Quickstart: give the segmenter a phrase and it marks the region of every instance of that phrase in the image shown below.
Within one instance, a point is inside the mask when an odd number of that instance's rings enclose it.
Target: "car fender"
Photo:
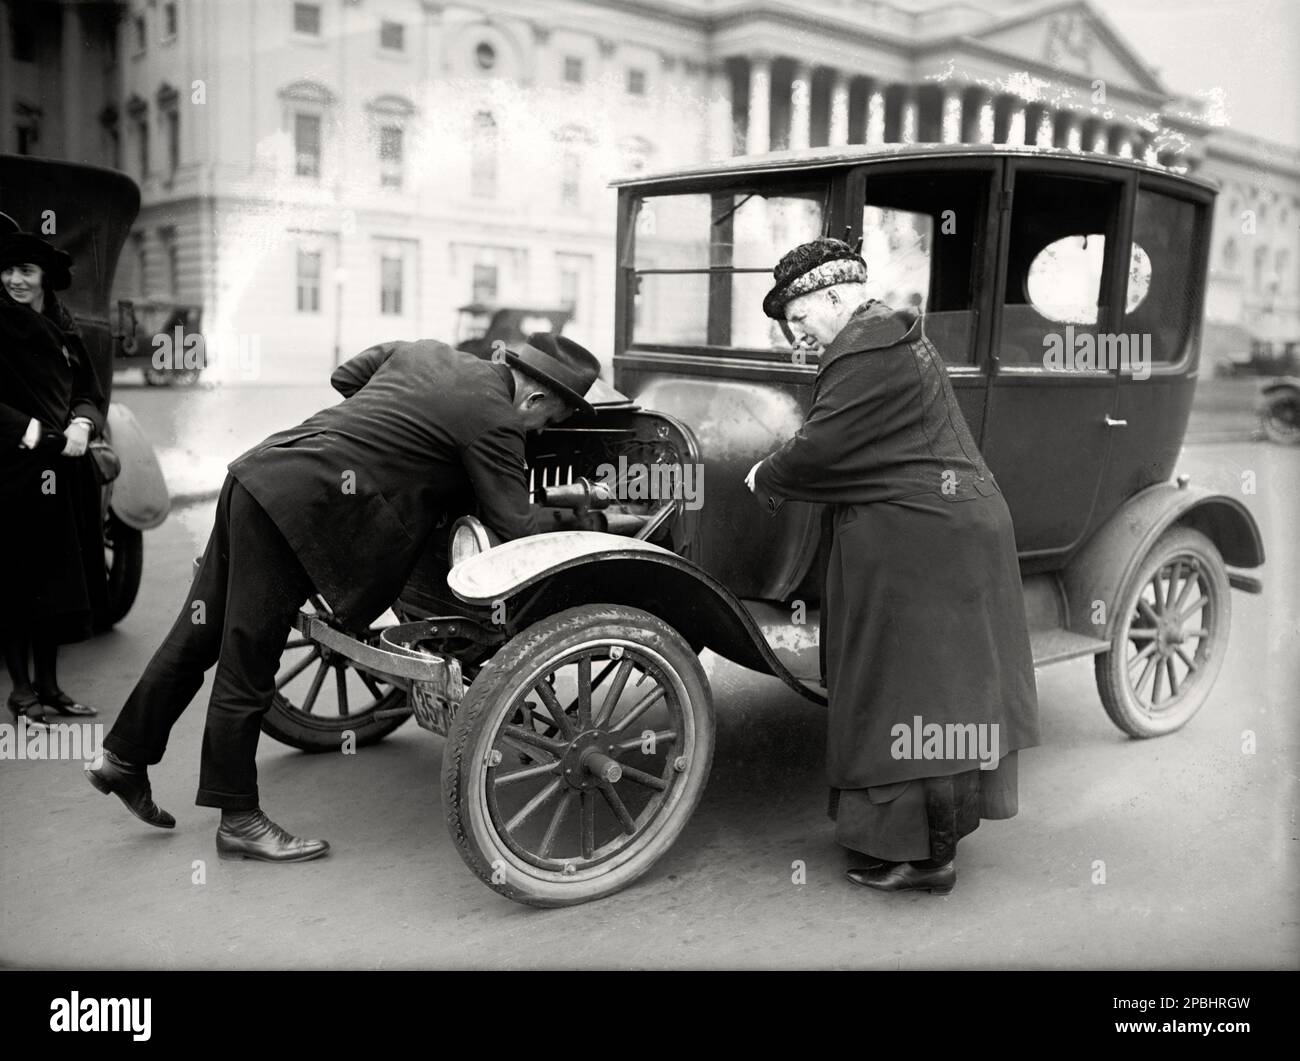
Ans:
[[[1256,402],[1257,409],[1265,408],[1278,397],[1284,394],[1290,394],[1300,397],[1300,379],[1291,377],[1274,380],[1264,384],[1258,392]]]
[[[1188,486],[1184,482],[1155,484],[1136,494],[1108,519],[1070,561],[1062,575],[1071,631],[1091,637],[1110,639],[1115,619],[1113,604],[1159,536],[1173,525],[1187,525],[1205,534],[1218,548],[1227,567],[1253,568],[1264,564],[1264,550],[1259,527],[1247,508],[1234,497]],[[1236,588],[1258,590],[1258,580],[1230,573],[1230,581]]]
[[[111,403],[108,412],[109,439],[121,463],[121,472],[111,485],[110,510],[126,525],[139,530],[153,529],[164,521],[170,511],[170,496],[153,447],[128,408],[118,403]]]
[[[503,611],[503,622],[513,623],[516,616],[540,616],[585,603],[624,604],[653,613],[677,630],[697,652],[705,648],[748,669],[773,675],[806,698],[824,704],[826,698],[800,681],[778,660],[749,611],[721,582],[671,551],[645,541],[601,532],[559,531],[515,539],[471,557],[452,568],[446,581],[455,595],[468,603]]]

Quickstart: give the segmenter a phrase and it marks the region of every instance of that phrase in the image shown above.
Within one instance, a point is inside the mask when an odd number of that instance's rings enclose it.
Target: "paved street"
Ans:
[[[1181,464],[1196,484],[1241,495],[1242,471],[1255,471],[1259,492],[1243,498],[1263,527],[1269,559],[1262,598],[1234,592],[1230,653],[1209,703],[1182,732],[1155,741],[1130,742],[1105,718],[1093,682],[1091,660],[1039,671],[1044,745],[1021,756],[1021,814],[1006,822],[987,822],[959,847],[959,885],[950,897],[875,895],[844,880],[845,856],[833,842],[821,772],[825,714],[775,682],[706,656],[719,722],[716,762],[702,804],[671,852],[634,888],[596,904],[559,911],[531,910],[495,896],[463,866],[443,823],[438,779],[443,742],[411,724],[354,756],[304,756],[264,738],[258,761],[265,808],[291,830],[330,839],[335,851],[322,861],[286,867],[216,860],[213,839],[218,814],[192,805],[207,688],[175,729],[168,758],[152,772],[155,795],[179,820],[173,833],[147,828],[84,782],[79,762],[0,761],[0,963],[10,966],[154,968],[623,967],[1297,967],[1300,963],[1296,767],[1300,745],[1300,615],[1295,528],[1300,521],[1300,450],[1242,441],[1188,446]],[[146,578],[134,610],[113,633],[63,650],[64,685],[112,719],[179,606],[211,520],[211,502],[182,507],[146,539]],[[244,424],[254,419],[258,436],[317,407],[322,394],[299,393],[297,405],[245,388],[222,426],[191,443],[221,465],[246,443]],[[151,423],[170,402],[173,425],[186,421],[174,393],[123,390],[117,395]],[[1257,752],[1241,751],[1245,730],[1256,733]],[[806,865],[806,884],[791,881],[796,861]],[[1092,883],[1102,861],[1106,883]]]

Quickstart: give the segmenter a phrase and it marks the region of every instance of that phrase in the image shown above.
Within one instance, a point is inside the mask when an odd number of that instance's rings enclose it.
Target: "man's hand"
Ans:
[[[40,442],[42,435],[42,426],[39,420],[32,417],[20,442],[20,447],[30,450],[34,450]]]
[[[756,492],[756,473],[759,467],[762,463],[762,459],[753,465],[746,476],[744,482],[751,493]]]
[[[73,422],[64,430],[64,435],[67,441],[62,451],[63,456],[78,457],[84,454],[87,450],[90,437],[90,430],[84,422]]]

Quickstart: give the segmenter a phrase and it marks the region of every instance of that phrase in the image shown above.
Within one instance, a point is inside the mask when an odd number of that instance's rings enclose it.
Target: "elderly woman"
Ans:
[[[88,635],[93,604],[104,591],[102,542],[93,518],[98,512],[96,482],[86,453],[90,439],[103,432],[102,393],[73,320],[53,293],[69,286],[71,258],[35,235],[9,231],[0,236],[0,510],[0,634],[13,687],[7,703],[12,714],[42,724],[46,708],[63,715],[92,715],[97,712],[73,700],[59,688],[56,666],[58,644]]]
[[[784,446],[751,469],[747,482],[772,513],[787,499],[825,503],[832,536],[823,594],[822,630],[829,701],[828,771],[837,842],[869,859],[847,873],[854,882],[885,891],[920,889],[944,895],[955,885],[955,844],[984,818],[1007,818],[1017,813],[1017,751],[1038,743],[1036,690],[1014,536],[1008,508],[965,423],[939,355],[923,334],[921,318],[868,299],[866,263],[845,242],[822,238],[797,247],[781,259],[763,309],[770,317],[785,321],[801,345],[822,350],[811,406],[802,428]]]

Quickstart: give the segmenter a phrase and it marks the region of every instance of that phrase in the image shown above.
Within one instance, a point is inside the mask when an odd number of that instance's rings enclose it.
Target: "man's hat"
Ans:
[[[784,321],[784,310],[787,303],[805,294],[841,283],[865,282],[867,278],[867,267],[864,259],[842,240],[826,237],[822,237],[797,246],[782,257],[773,271],[775,284],[763,300],[763,310],[768,317]]]
[[[63,290],[70,286],[72,257],[34,234],[21,232],[5,232],[0,235],[0,269],[23,263],[32,263],[41,267],[46,274],[46,283],[53,291]]]
[[[595,356],[573,340],[547,332],[540,332],[531,334],[524,343],[505,348],[504,355],[507,363],[551,388],[574,408],[590,414],[594,407],[583,397],[599,376],[600,364]]]

